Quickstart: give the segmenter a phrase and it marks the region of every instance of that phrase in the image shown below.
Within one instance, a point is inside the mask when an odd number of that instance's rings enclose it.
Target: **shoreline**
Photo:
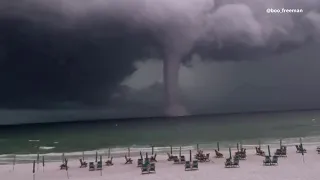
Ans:
[[[110,156],[117,158],[124,157],[124,155],[128,154],[128,147],[124,148],[108,148],[93,150],[85,151],[65,152],[49,152],[51,153],[40,152],[39,155],[40,157],[44,156],[47,162],[61,162],[62,154],[68,157],[72,160],[82,158],[84,153],[85,160],[86,159],[95,157],[96,153],[105,157],[107,157],[110,149]],[[14,159],[16,164],[21,164],[30,163],[37,159],[38,154],[0,154],[0,164],[12,164]],[[145,153],[151,154],[153,148],[145,146],[134,146],[130,148],[130,153],[131,157],[139,156],[140,152]],[[295,145],[299,143],[299,137],[293,137],[289,138],[282,139],[282,144],[290,147]],[[171,151],[170,146],[159,146],[161,147],[154,146],[154,152],[159,155],[163,155]],[[198,143],[201,150],[208,151],[212,151],[217,148],[217,143],[204,144]],[[277,141],[265,141],[267,142],[261,141],[261,147],[266,147],[270,144],[270,148],[274,148],[279,147],[280,140]],[[233,149],[237,147],[237,143],[229,144],[225,142],[219,142],[221,151],[228,150],[229,147]],[[303,143],[306,147],[311,146],[315,146],[320,145],[320,141],[304,141],[309,138],[313,138],[312,136],[303,138]],[[189,152],[189,150],[196,151],[197,144],[193,145],[181,146],[181,151],[182,153]],[[258,143],[254,144],[243,144],[241,145],[249,151],[255,151],[254,147],[259,145]],[[173,153],[179,153],[180,146],[174,145],[172,148]],[[317,138],[319,136],[314,136]]]
[[[279,158],[279,166],[267,167],[262,166],[263,157],[255,155],[255,149],[251,149],[247,150],[247,160],[240,161],[240,168],[224,168],[224,161],[229,155],[228,149],[224,149],[220,151],[224,154],[224,158],[219,159],[212,157],[215,155],[214,151],[208,151],[204,150],[204,153],[210,153],[210,162],[204,163],[199,163],[199,171],[185,172],[183,164],[175,164],[171,161],[167,161],[167,155],[163,154],[157,154],[156,173],[148,175],[141,175],[141,169],[137,167],[137,156],[130,156],[133,160],[133,164],[125,165],[125,157],[113,158],[114,166],[103,166],[102,177],[99,170],[91,172],[86,168],[79,168],[80,164],[78,159],[71,159],[67,162],[69,167],[68,174],[70,179],[96,180],[111,179],[123,180],[136,179],[169,179],[173,180],[184,179],[212,179],[216,180],[221,179],[244,179],[248,180],[265,179],[282,180],[303,179],[314,180],[318,179],[318,168],[320,165],[320,161],[317,161],[317,154],[315,145],[303,145],[307,152],[304,156],[304,164],[301,155],[296,153],[295,147],[288,146],[288,158]],[[32,179],[32,162],[25,164],[16,164],[13,171],[13,164],[0,165],[0,172],[6,180]],[[40,162],[38,171],[36,166],[35,179],[55,180],[58,179],[67,179],[67,172],[64,170],[60,170],[61,161],[57,162],[45,162],[44,171],[41,162]],[[88,157],[84,160],[89,163],[95,161],[95,157]],[[183,152],[182,154],[189,160],[189,153]],[[272,156],[277,147],[270,148]],[[263,147],[263,150],[268,153],[267,147]],[[232,147],[232,156],[236,150]],[[194,157],[196,151],[192,151],[192,157]],[[108,160],[104,155],[103,161]],[[175,156],[179,153],[173,153]]]

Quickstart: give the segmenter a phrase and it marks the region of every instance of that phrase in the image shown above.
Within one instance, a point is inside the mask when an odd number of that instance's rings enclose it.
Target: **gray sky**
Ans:
[[[181,96],[181,104],[186,106],[189,114],[193,114],[302,108],[319,108],[318,98],[320,85],[317,80],[319,76],[320,4],[320,0],[175,0],[94,0],[90,1],[78,0],[15,0],[17,1],[0,1],[0,107],[2,115],[11,122],[18,118],[19,122],[30,119],[50,119],[62,120],[82,117],[97,118],[96,113],[100,118],[162,116],[166,107],[170,107],[166,101],[171,98],[173,107],[180,104],[175,96]],[[303,13],[295,14],[266,14],[266,8],[294,8],[303,9]],[[183,64],[179,71],[178,81],[175,81],[179,64]],[[175,89],[178,82],[181,94]],[[33,111],[24,117],[27,109]]]

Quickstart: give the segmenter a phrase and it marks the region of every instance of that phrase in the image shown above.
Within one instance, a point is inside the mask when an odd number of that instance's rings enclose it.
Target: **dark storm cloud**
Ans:
[[[320,29],[319,14],[320,1],[314,0],[263,0],[259,1],[243,0],[189,0],[179,1],[165,0],[159,1],[127,0],[95,0],[91,1],[77,0],[16,0],[5,2],[0,2],[0,58],[1,102],[3,107],[26,106],[32,106],[32,102],[36,102],[59,101],[79,101],[89,104],[104,104],[119,83],[134,71],[133,62],[138,59],[153,57],[159,57],[165,60],[165,79],[169,101],[174,104],[178,103],[176,99],[177,73],[180,61],[189,57],[192,53],[197,53],[215,60],[248,60],[293,50],[307,42],[318,39]],[[303,9],[304,13],[296,14],[268,14],[264,11],[268,8],[296,8]]]

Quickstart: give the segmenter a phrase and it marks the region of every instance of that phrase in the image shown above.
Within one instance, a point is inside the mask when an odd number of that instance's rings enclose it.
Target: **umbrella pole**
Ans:
[[[14,155],[13,162],[13,172],[15,168],[16,159],[16,155]]]

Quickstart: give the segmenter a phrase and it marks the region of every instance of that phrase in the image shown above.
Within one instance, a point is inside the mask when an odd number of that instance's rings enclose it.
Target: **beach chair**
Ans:
[[[180,156],[180,163],[184,164],[186,162],[185,157],[186,156]]]
[[[278,165],[278,156],[273,156],[272,160],[271,161],[271,165]]]
[[[138,165],[136,166],[141,167],[142,167],[143,163],[143,159],[138,159],[137,163]]]
[[[175,156],[174,160],[173,158],[174,164],[180,164],[180,162],[179,158]]]
[[[204,155],[203,162],[210,162],[210,153],[207,153],[205,157]]]
[[[80,168],[86,168],[87,166],[87,162],[86,162],[81,159],[79,159],[80,163]]]
[[[219,152],[216,150],[215,151],[216,155],[215,158],[223,158],[223,154]]]
[[[97,166],[96,170],[102,170],[102,162],[100,161],[97,162]]]
[[[231,166],[234,167],[240,167],[239,163],[239,159],[237,157],[236,159],[235,157],[234,162],[232,162]]]
[[[60,170],[63,170],[68,168],[66,164],[66,162],[64,162],[64,163],[60,165]]]
[[[130,158],[128,158],[125,154],[125,160],[126,160],[125,164],[132,164],[133,160]]]
[[[191,169],[194,170],[198,170],[198,161],[193,161]]]
[[[185,164],[185,171],[192,170],[190,161],[186,161]]]
[[[265,156],[265,152],[260,149],[261,148],[255,147],[256,149],[256,155],[263,156]]]
[[[169,154],[170,153],[167,153],[168,157],[167,161],[168,159],[168,161],[172,161],[174,156]]]
[[[320,147],[318,146],[316,150],[318,153],[319,155],[320,153]]]
[[[111,157],[111,159],[106,161],[105,164],[106,162],[106,166],[112,166],[113,164],[112,159],[113,161],[113,157]]]
[[[95,167],[94,162],[90,162],[89,165],[89,171],[95,171]]]
[[[295,145],[297,150],[296,149],[296,153],[302,153],[303,150],[303,153],[307,153],[306,149],[303,149],[300,145],[298,146],[299,145]]]
[[[141,167],[141,174],[145,174],[149,173],[149,165],[147,164],[143,164]]]
[[[155,167],[155,163],[151,163],[149,167],[149,173],[155,173],[156,171]]]
[[[153,155],[155,156],[151,156],[150,161],[151,162],[157,162],[156,158],[157,154]]]
[[[267,166],[271,165],[271,161],[272,162],[270,158],[270,156],[265,156],[265,160],[263,161],[263,165],[266,166]]]
[[[227,168],[232,167],[232,162],[230,158],[228,158],[227,160],[226,158],[225,167]]]

